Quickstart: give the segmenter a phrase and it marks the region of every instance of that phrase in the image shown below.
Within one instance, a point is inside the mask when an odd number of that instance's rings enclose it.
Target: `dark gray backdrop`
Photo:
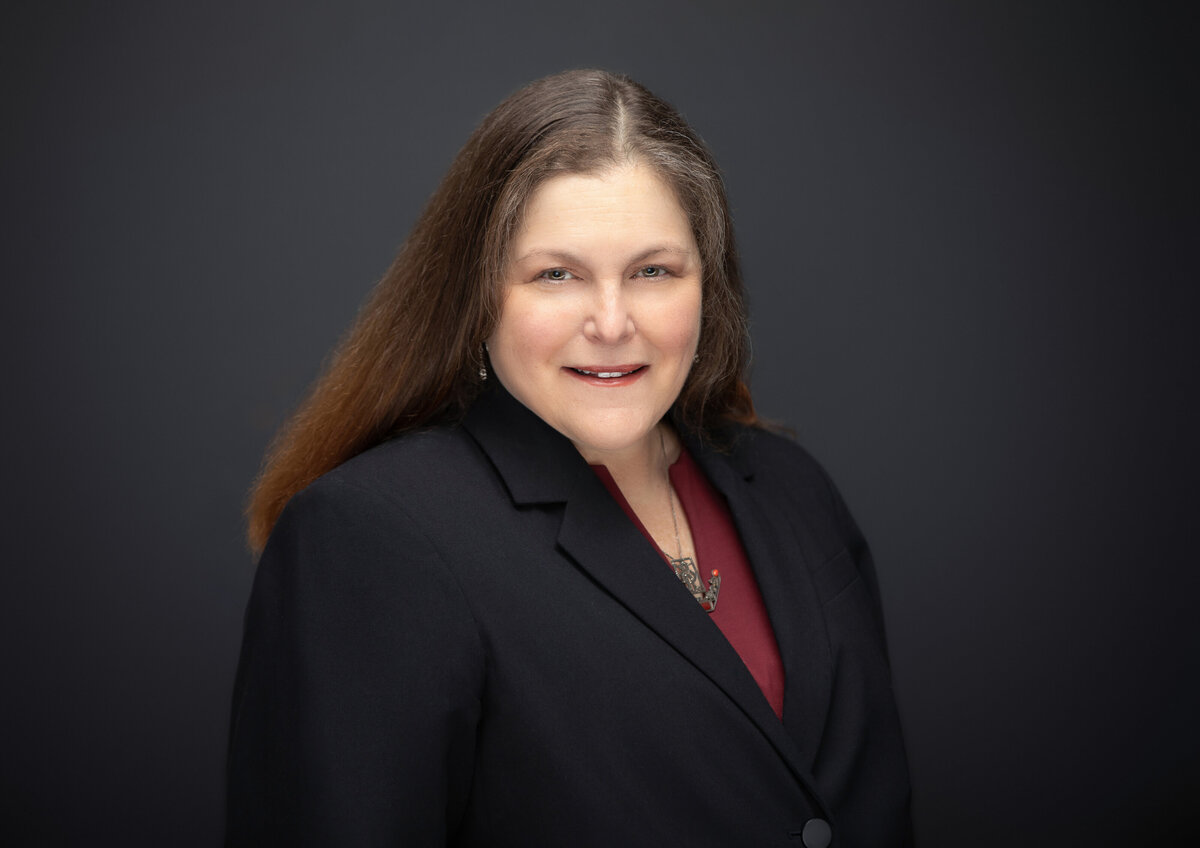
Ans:
[[[896,685],[911,754],[919,835],[924,845],[1168,844],[1195,824],[1199,785],[1194,359],[1196,31],[1139,3],[1114,12],[1094,3],[793,3],[645,0],[583,4],[510,2],[469,6],[372,2],[38,4],[7,13],[0,44],[3,75],[4,436],[0,828],[29,844],[214,845],[219,839],[227,707],[252,565],[241,540],[240,506],[267,440],[312,378],[475,122],[521,82],[568,67],[595,65],[628,72],[677,104],[710,142],[727,174],[752,298],[756,395],[763,414],[790,423],[838,479],[875,548],[886,602]]]

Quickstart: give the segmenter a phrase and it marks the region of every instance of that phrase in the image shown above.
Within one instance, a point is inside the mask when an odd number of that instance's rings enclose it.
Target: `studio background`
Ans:
[[[642,1],[435,4],[378,2],[31,4],[6,7],[0,40],[4,103],[2,183],[4,421],[0,835],[6,844],[218,845],[229,699],[253,564],[243,542],[242,503],[265,448],[390,260],[459,146],[489,108],[526,81],[573,66],[624,71],[677,105],[711,145],[727,177],[751,299],[755,357],[752,383],[761,414],[789,424],[836,478],[874,548],[884,596],[896,688],[910,754],[921,846],[1181,844],[1199,832],[1200,759],[1196,547],[1196,29],[1146,4]]]

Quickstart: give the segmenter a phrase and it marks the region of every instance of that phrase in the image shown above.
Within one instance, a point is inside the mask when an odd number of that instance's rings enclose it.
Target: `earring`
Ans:
[[[693,362],[694,364],[698,364],[700,360],[699,354],[697,353],[694,357]]]
[[[486,381],[488,377],[488,372],[486,364],[486,345],[481,344],[480,355],[480,367],[478,372],[481,381]]]

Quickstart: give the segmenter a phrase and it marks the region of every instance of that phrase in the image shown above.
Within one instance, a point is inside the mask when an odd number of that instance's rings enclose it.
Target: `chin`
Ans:
[[[593,425],[579,428],[572,428],[569,432],[571,439],[584,455],[590,452],[618,453],[639,446],[654,434],[654,428],[659,419],[648,417],[634,424],[627,422],[622,425],[614,425],[609,427]]]

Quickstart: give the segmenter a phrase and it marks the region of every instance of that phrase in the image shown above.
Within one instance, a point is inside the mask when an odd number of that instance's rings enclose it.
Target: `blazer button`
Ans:
[[[832,833],[830,825],[824,820],[819,818],[812,818],[805,824],[801,834],[805,848],[827,848],[832,840]]]

